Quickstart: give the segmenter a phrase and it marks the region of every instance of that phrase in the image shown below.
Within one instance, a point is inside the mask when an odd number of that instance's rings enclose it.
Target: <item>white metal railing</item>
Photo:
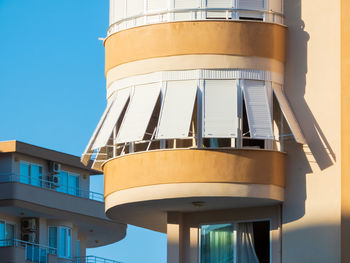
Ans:
[[[103,194],[87,190],[74,187],[70,187],[68,186],[55,183],[52,181],[39,178],[12,173],[7,173],[5,174],[0,174],[0,183],[11,182],[17,182],[42,188],[75,196],[92,200],[100,202],[104,202]]]
[[[75,259],[74,262],[75,263],[121,263],[123,262],[107,259],[101,257],[93,256],[87,256],[85,257],[80,257]]]
[[[136,15],[124,18],[114,22],[109,27],[107,33],[109,35],[125,29],[144,25],[168,22],[187,21],[216,19],[217,20],[254,20],[272,23],[283,24],[283,14],[275,11],[242,9],[236,8],[194,8],[192,9],[173,9],[155,12],[146,12]]]
[[[58,253],[57,252],[56,248],[51,247],[34,243],[24,241],[16,239],[10,239],[8,240],[0,240],[0,247],[21,247],[25,248],[25,260],[27,261],[41,263],[47,263],[48,261],[48,254],[56,255]]]

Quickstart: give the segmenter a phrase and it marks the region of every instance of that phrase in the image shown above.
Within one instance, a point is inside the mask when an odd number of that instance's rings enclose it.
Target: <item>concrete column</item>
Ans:
[[[167,224],[167,263],[180,263],[180,228],[179,224]]]
[[[172,212],[168,213],[167,234],[167,263],[183,263],[183,213]]]
[[[198,248],[199,250],[198,243],[198,232],[199,232],[197,227],[192,227],[185,225],[184,229],[183,242],[183,254],[184,262],[189,263],[197,263],[198,261]]]

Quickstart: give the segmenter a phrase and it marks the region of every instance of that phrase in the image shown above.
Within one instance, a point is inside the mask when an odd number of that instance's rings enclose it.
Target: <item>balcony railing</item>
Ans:
[[[249,20],[282,24],[283,24],[283,14],[275,11],[242,9],[234,8],[195,8],[191,9],[176,9],[153,12],[147,12],[124,18],[112,23],[109,27],[107,33],[110,35],[119,31],[130,28],[140,26],[159,23],[183,21],[206,20]]]
[[[0,247],[21,247],[25,249],[25,260],[27,261],[41,263],[47,263],[48,261],[48,254],[56,255],[58,251],[54,248],[42,245],[24,241],[15,239],[10,239],[8,240],[0,240]]]
[[[77,258],[72,262],[77,263],[121,263],[123,262],[107,259],[101,257],[93,256],[87,256],[85,257],[81,257]]]
[[[72,187],[68,187],[68,186],[55,183],[52,181],[42,179],[41,176],[38,178],[11,173],[5,174],[0,174],[0,183],[13,182],[23,183],[29,185],[58,192],[67,194],[96,201],[100,202],[104,202],[103,194],[83,189]]]

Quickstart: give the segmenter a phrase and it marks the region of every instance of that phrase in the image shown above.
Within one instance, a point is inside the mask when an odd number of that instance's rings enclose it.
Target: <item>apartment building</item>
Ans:
[[[87,263],[91,262],[118,263],[115,261],[107,260],[92,256],[86,256],[86,248],[92,248],[107,245],[123,239],[126,233],[126,225],[117,223],[105,217],[103,195],[90,191],[90,177],[101,173],[97,171],[82,165],[78,157],[16,141],[5,141],[0,143],[0,262],[7,263],[27,263],[31,262],[44,263]]]
[[[291,0],[110,0],[110,23],[104,43],[106,52],[105,71],[107,83],[107,107],[82,157],[84,163],[93,158],[95,169],[103,170],[105,182],[104,194],[106,215],[118,221],[165,233],[168,238],[167,258],[169,263],[215,263],[220,262],[281,263],[323,263],[350,262],[349,162],[349,142],[350,122],[346,119],[350,109],[349,68],[350,23],[349,18],[350,4],[344,0],[325,1]]]

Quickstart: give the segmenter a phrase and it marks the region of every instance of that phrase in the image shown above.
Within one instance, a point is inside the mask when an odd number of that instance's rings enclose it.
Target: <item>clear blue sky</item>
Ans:
[[[108,0],[0,0],[0,140],[18,140],[72,154],[80,155],[88,141],[105,107],[104,48],[98,37],[105,37],[108,24]],[[166,263],[166,235],[130,226],[129,225],[127,237],[118,243],[106,247],[88,250],[88,254],[92,254],[129,263]],[[101,192],[103,187],[102,176],[92,179],[92,189]]]

